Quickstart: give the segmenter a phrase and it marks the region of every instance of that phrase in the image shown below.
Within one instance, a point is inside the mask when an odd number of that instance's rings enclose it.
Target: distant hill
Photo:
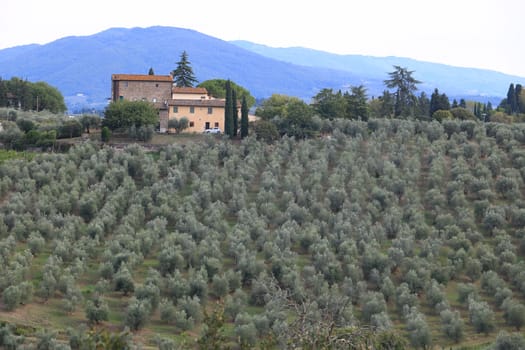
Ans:
[[[424,88],[432,89],[436,87],[448,94],[462,94],[477,97],[481,96],[501,98],[505,94],[509,84],[521,79],[490,71],[466,69],[396,58],[378,58],[362,56],[341,56],[303,48],[276,49],[245,42],[228,42],[188,29],[155,26],[147,28],[114,28],[90,36],[66,37],[44,45],[29,45],[0,50],[0,77],[5,80],[15,76],[32,81],[45,81],[58,88],[64,95],[69,109],[90,108],[104,108],[111,91],[111,74],[120,73],[146,74],[151,66],[157,74],[167,74],[174,69],[182,51],[186,50],[198,81],[218,78],[231,79],[249,90],[254,97],[262,98],[278,93],[295,96],[308,100],[323,88],[343,89],[351,85],[365,85],[370,96],[379,95],[384,89],[383,80],[387,78],[387,72],[392,70],[392,64],[400,64],[417,71],[416,78],[425,82]]]
[[[525,77],[514,76],[494,71],[482,69],[457,67],[443,64],[426,62],[402,57],[380,57],[357,55],[341,55],[300,47],[276,48],[241,40],[230,42],[238,46],[269,58],[311,67],[326,67],[351,73],[361,78],[364,85],[368,87],[374,94],[379,88],[381,92],[385,89],[383,85],[379,87],[373,84],[379,81],[382,83],[387,77],[387,73],[393,71],[393,66],[398,65],[414,71],[414,77],[423,83],[417,86],[422,90],[431,92],[436,88],[445,93],[450,97],[464,97],[479,100],[495,99],[499,100],[505,96],[510,83],[525,82]]]
[[[129,73],[146,74],[151,66],[157,74],[167,74],[174,69],[182,51],[186,50],[195,73],[199,81],[217,78],[231,79],[249,90],[256,97],[266,97],[274,93],[282,93],[309,99],[323,87],[342,86],[356,79],[352,73],[320,68],[300,66],[268,58],[232,44],[192,30],[168,27],[150,27],[129,29],[113,28],[91,36],[63,38],[45,45],[30,45],[0,50],[0,77],[6,79],[16,76],[33,81],[43,80],[58,88],[65,95],[69,109],[86,104],[95,107],[103,106],[111,93],[111,73]]]

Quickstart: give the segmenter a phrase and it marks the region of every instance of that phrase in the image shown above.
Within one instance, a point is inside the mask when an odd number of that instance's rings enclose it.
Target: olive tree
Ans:
[[[234,331],[239,340],[240,346],[245,349],[253,348],[256,343],[257,339],[257,330],[253,321],[253,317],[246,313],[241,313],[236,316],[235,321],[235,326]]]
[[[175,320],[175,317],[176,309],[171,300],[163,298],[160,302],[159,306],[160,316],[161,321],[172,324]]]
[[[144,327],[148,321],[150,312],[151,312],[150,307],[151,303],[146,300],[140,300],[133,297],[130,301],[126,310],[125,319],[125,325],[129,327],[132,331],[136,331]]]
[[[168,130],[171,129],[175,129],[177,134],[180,133],[189,127],[189,121],[186,117],[182,117],[179,119],[173,118],[168,121]]]
[[[363,321],[369,324],[373,316],[382,312],[386,312],[386,303],[384,299],[383,294],[379,292],[369,292],[361,297],[362,311],[362,315]]]
[[[517,331],[520,331],[521,327],[525,324],[525,306],[521,303],[514,299],[508,298],[503,302],[502,307],[504,311],[503,316],[507,324],[516,328]]]
[[[108,321],[109,310],[108,305],[100,295],[96,294],[92,299],[87,301],[85,309],[86,318],[88,319],[89,323],[99,324],[102,321]]]
[[[139,128],[143,126],[148,126],[155,125],[158,120],[158,113],[154,106],[150,103],[145,101],[130,101],[124,100],[122,101],[112,102],[106,107],[105,114],[102,125],[107,127],[111,130],[125,130],[130,127]]]
[[[124,295],[127,295],[135,290],[135,285],[131,274],[129,270],[124,263],[122,264],[117,272],[114,277],[114,286],[115,291],[122,291]]]
[[[505,331],[500,331],[493,346],[489,349],[494,350],[520,350],[525,348],[525,338],[521,335],[517,333],[511,334]]]
[[[12,285],[8,287],[2,292],[2,299],[4,306],[7,311],[11,311],[15,309],[20,303],[21,295],[20,289],[17,285]]]
[[[449,309],[444,309],[446,310],[441,311],[440,315],[442,324],[442,329],[445,335],[450,339],[457,343],[463,338],[464,334],[464,324],[462,320],[458,311],[453,311]]]
[[[413,308],[407,316],[407,323],[406,327],[408,332],[408,336],[412,345],[417,349],[419,348],[426,349],[430,347],[432,339],[430,329],[427,323],[424,315]]]
[[[476,332],[480,333],[482,332],[486,334],[490,333],[494,329],[495,325],[494,313],[486,302],[482,301],[478,301],[473,298],[469,298],[468,303],[468,307],[470,322],[476,331]]]

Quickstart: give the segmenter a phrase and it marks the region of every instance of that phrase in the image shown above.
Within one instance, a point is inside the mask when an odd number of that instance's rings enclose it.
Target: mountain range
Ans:
[[[147,74],[151,67],[156,74],[166,75],[175,68],[182,52],[186,51],[196,77],[199,81],[218,78],[231,80],[249,90],[255,98],[264,98],[276,93],[299,97],[308,101],[323,88],[346,89],[350,86],[362,85],[366,87],[369,97],[381,95],[385,88],[383,81],[388,78],[388,72],[393,71],[393,65],[398,65],[414,71],[414,77],[422,82],[419,86],[420,90],[430,93],[436,88],[451,97],[498,103],[506,94],[509,84],[524,82],[525,78],[482,69],[463,68],[397,57],[377,57],[357,55],[339,55],[301,47],[285,48],[275,48],[245,41],[226,41],[188,29],[156,26],[145,28],[112,28],[90,36],[70,36],[42,45],[32,44],[0,50],[0,78],[5,79],[17,77],[31,81],[44,81],[59,89],[64,96],[69,110],[88,109],[102,109],[111,93],[111,74]]]

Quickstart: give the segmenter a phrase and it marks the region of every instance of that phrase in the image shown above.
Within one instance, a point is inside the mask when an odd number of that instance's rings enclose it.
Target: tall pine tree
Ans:
[[[422,83],[415,79],[412,75],[415,71],[410,71],[406,68],[394,65],[395,71],[388,73],[390,78],[384,81],[387,88],[395,89],[395,101],[394,116],[410,116],[415,114],[415,110],[417,103],[417,98],[414,94],[417,89],[417,84]]]
[[[240,134],[241,138],[245,138],[248,134],[249,123],[248,116],[248,107],[247,103],[246,98],[244,95],[242,99],[241,109]]]
[[[180,60],[177,64],[177,68],[171,72],[172,76],[173,76],[174,82],[177,87],[193,87],[197,80],[194,75],[193,70],[190,63],[188,59],[188,55],[185,50],[181,55]]]

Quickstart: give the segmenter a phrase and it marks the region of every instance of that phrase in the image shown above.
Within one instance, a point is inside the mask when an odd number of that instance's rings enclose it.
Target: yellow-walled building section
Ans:
[[[207,100],[203,101],[198,101],[193,105],[169,105],[168,116],[168,120],[175,118],[179,119],[183,117],[187,118],[189,122],[189,127],[183,132],[196,133],[201,133],[208,129],[216,127],[220,128],[221,132],[224,132],[224,101],[218,100]],[[218,105],[222,102],[222,106]],[[215,103],[208,103],[212,101]]]

